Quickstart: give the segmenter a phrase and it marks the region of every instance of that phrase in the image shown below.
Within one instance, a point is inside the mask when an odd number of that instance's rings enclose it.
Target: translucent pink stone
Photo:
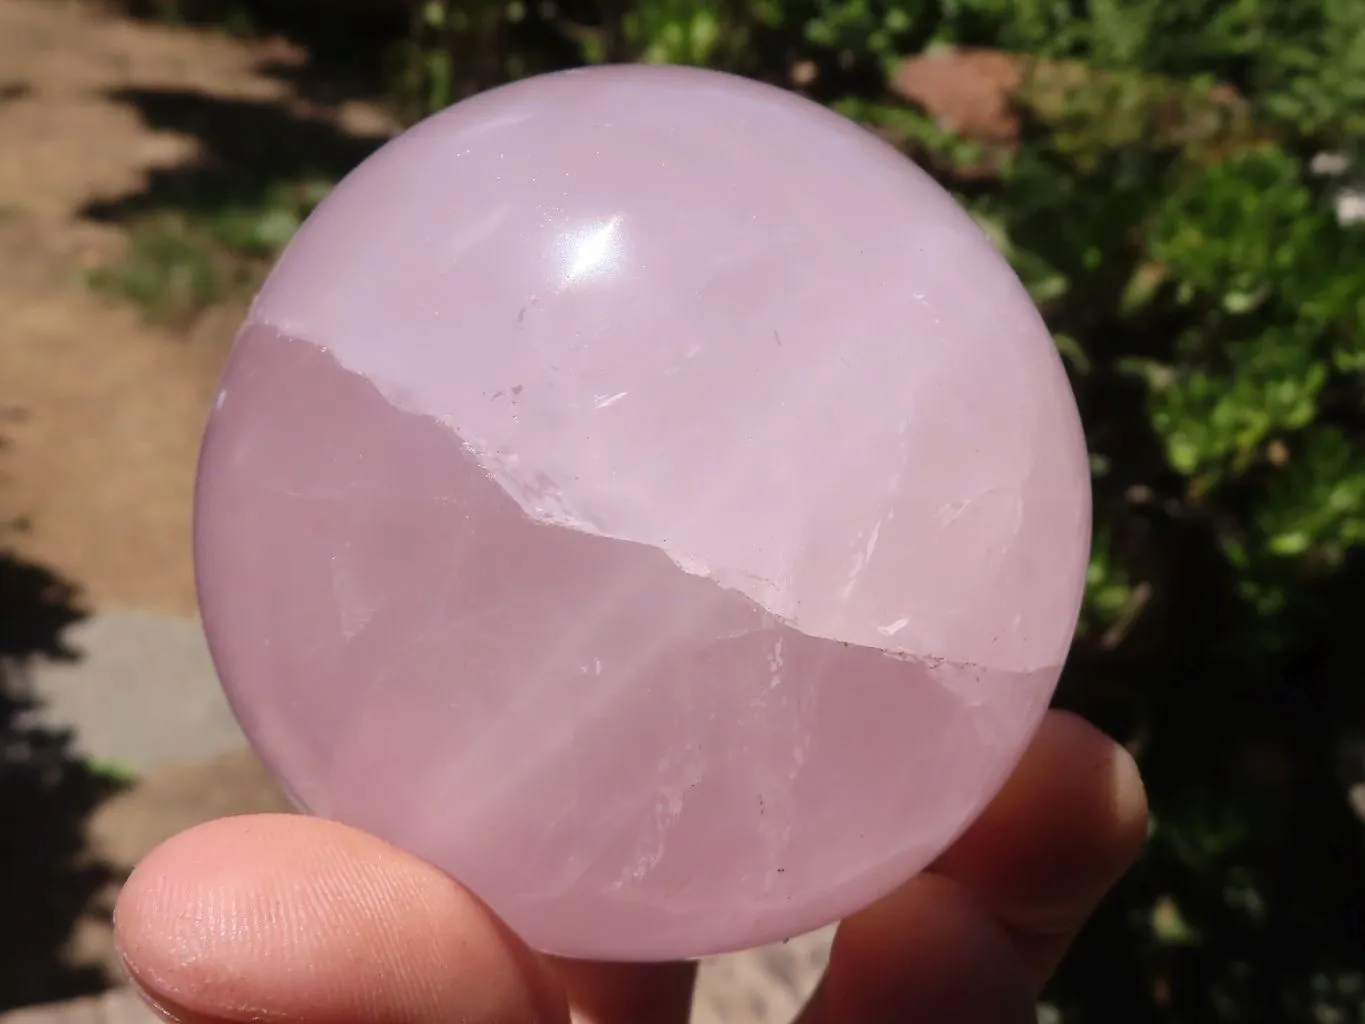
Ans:
[[[693,70],[620,66],[525,80],[458,105],[401,136],[348,177],[303,228],[264,287],[234,348],[208,429],[199,484],[197,542],[204,619],[225,687],[254,745],[302,808],[359,826],[427,858],[465,882],[537,948],[580,957],[659,960],[736,949],[805,931],[863,906],[927,865],[985,806],[1022,751],[1051,696],[1077,617],[1089,542],[1088,466],[1076,407],[1053,343],[1024,289],[954,199],[874,135],[809,102],[760,84]]]

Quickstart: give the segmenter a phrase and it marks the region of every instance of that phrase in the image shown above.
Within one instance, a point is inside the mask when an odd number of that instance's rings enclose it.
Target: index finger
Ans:
[[[827,975],[803,1020],[808,1023],[913,1019],[929,1024],[970,1020],[982,1024],[1034,1020],[1033,1001],[1069,944],[1105,893],[1131,865],[1146,838],[1146,802],[1137,767],[1125,749],[1074,715],[1051,712],[1011,779],[985,813],[932,868],[878,904],[846,920],[836,936]]]

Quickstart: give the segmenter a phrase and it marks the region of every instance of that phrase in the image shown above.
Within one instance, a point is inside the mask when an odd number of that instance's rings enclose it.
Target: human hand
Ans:
[[[696,965],[571,964],[533,954],[476,899],[437,869],[366,834],[315,818],[273,815],[224,819],[183,833],[148,855],[123,888],[116,910],[116,937],[132,979],[155,1009],[179,1024],[450,1024],[567,1024],[570,1015],[597,1024],[684,1024],[688,1018]],[[1073,715],[1052,711],[1009,783],[980,819],[930,870],[839,926],[826,975],[799,1024],[876,1024],[911,1020],[919,1024],[1019,1024],[1033,1020],[1036,995],[1091,911],[1138,854],[1146,834],[1146,803],[1136,765],[1122,748]]]

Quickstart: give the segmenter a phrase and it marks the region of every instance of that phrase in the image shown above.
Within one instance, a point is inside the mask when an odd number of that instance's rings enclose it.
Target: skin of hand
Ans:
[[[683,1024],[688,1020],[696,966],[591,964],[552,960],[533,953],[458,883],[422,861],[352,828],[302,816],[270,815],[224,819],[191,830],[163,844],[139,865],[121,892],[114,917],[117,942],[134,985],[159,1014],[179,1024],[569,1024]],[[1023,1024],[1034,1020],[1036,996],[1090,913],[1136,858],[1146,837],[1147,808],[1139,772],[1126,750],[1074,715],[1051,711],[1012,778],[986,812],[931,869],[838,927],[827,972],[798,1024]]]

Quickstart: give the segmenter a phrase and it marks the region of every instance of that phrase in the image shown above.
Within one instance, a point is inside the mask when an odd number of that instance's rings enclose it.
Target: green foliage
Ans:
[[[139,779],[139,773],[137,768],[119,759],[90,758],[85,761],[85,767],[95,777],[117,787],[125,787],[133,784]]]
[[[184,211],[145,218],[132,228],[128,250],[120,260],[91,269],[86,278],[93,288],[121,298],[137,306],[149,320],[177,322],[192,318],[205,308],[233,296],[244,296],[259,280],[270,259],[280,251],[331,186],[325,180],[310,178],[299,181],[269,183],[247,201],[226,202],[213,209]]]
[[[1148,856],[1078,947],[1050,994],[1050,1019],[1065,1021],[1365,1021],[1365,834],[1347,802],[1342,766],[1356,747],[1362,709],[1349,639],[1365,614],[1365,230],[1340,223],[1333,203],[1343,181],[1310,170],[1315,153],[1365,154],[1365,5],[1356,0],[1133,0],[645,0],[568,6],[544,29],[567,45],[567,63],[630,59],[707,64],[802,86],[896,142],[954,190],[1018,270],[1053,327],[1082,405],[1094,457],[1097,531],[1081,629],[1062,697],[1133,744],[1148,776],[1156,819]],[[891,73],[905,54],[948,45],[1019,54],[1016,142],[959,134],[891,93]]]
[[[206,240],[180,220],[168,218],[136,226],[132,233],[127,253],[120,261],[92,269],[86,277],[93,288],[127,300],[140,308],[150,320],[177,320],[222,299],[225,289],[222,270]]]
[[[430,0],[414,4],[411,37],[390,59],[402,108],[412,119],[476,90],[529,73],[576,64],[631,60],[705,64],[801,88],[893,140],[951,188],[1016,268],[1051,325],[1083,408],[1093,460],[1097,536],[1075,651],[1059,698],[1122,737],[1141,758],[1156,820],[1146,857],[1080,941],[1049,994],[1048,1018],[1070,1024],[1148,1022],[1365,1022],[1365,832],[1346,791],[1365,776],[1365,706],[1356,640],[1365,605],[1365,228],[1341,222],[1335,205],[1342,189],[1365,181],[1365,2],[1355,0],[575,0],[563,3]],[[1017,56],[1017,139],[956,129],[894,94],[892,72],[906,55],[949,48],[1001,50]],[[137,271],[120,286],[135,296],[202,292],[204,262],[178,237],[133,242]],[[198,226],[217,246],[260,257],[281,242],[308,207],[274,201],[232,214],[233,228]],[[1337,154],[1345,173],[1315,172],[1317,155]]]

